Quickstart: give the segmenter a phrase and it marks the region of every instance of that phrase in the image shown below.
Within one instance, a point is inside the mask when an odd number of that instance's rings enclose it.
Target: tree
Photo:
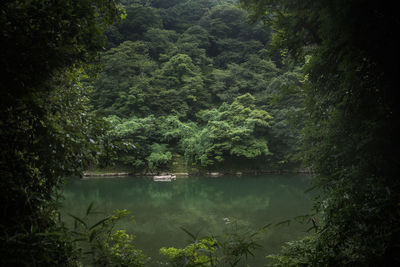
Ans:
[[[245,56],[247,60],[241,64],[232,63],[227,65],[226,69],[214,69],[213,74],[214,81],[210,86],[213,92],[214,97],[218,99],[218,102],[232,102],[237,97],[246,93],[257,95],[257,101],[260,105],[266,105],[267,101],[266,97],[271,97],[273,90],[270,90],[271,85],[275,80],[273,77],[280,75],[279,71],[276,67],[270,60],[261,58],[255,54]],[[275,87],[279,87],[279,85],[275,85]]]
[[[210,45],[209,35],[207,31],[201,27],[196,25],[191,27],[186,31],[182,34],[177,42],[177,47],[180,53],[185,54],[190,56],[195,65],[199,66],[203,72],[207,71],[212,65],[212,59],[209,58],[206,53]]]
[[[85,105],[85,90],[79,82],[81,75],[76,69],[79,65],[83,67],[87,62],[93,62],[104,45],[103,29],[117,18],[118,12],[114,2],[98,0],[94,1],[49,1],[36,0],[32,1],[3,1],[0,21],[1,43],[0,67],[5,77],[1,85],[0,146],[0,166],[2,178],[0,184],[1,203],[3,204],[0,240],[1,265],[47,266],[76,264],[72,244],[63,227],[56,224],[57,212],[54,199],[56,190],[61,182],[61,177],[73,173],[77,173],[84,166],[93,143],[87,136],[91,124]]]
[[[194,26],[201,17],[206,13],[210,6],[216,4],[214,0],[185,0],[181,1],[177,0],[175,5],[171,5],[168,9],[161,10],[161,15],[163,19],[165,29],[169,30],[173,30],[179,33],[181,33],[192,26]]]
[[[146,43],[139,41],[134,42],[126,41],[117,47],[111,49],[104,54],[102,58],[102,63],[103,69],[96,80],[93,91],[91,95],[91,99],[95,109],[100,110],[107,115],[114,114],[121,116],[130,116],[133,112],[137,113],[142,112],[141,107],[146,100],[146,83],[158,67],[156,63],[150,59],[148,49]]]
[[[264,48],[264,45],[269,41],[269,33],[259,24],[253,27],[248,24],[246,12],[233,5],[227,4],[213,6],[199,21],[200,25],[208,31],[210,35],[211,45],[208,54],[216,58],[215,61],[215,65],[219,67],[226,67],[227,64],[232,63],[243,63],[249,54],[256,54],[259,50]]]
[[[125,40],[136,41],[142,38],[144,33],[151,28],[162,28],[162,19],[158,13],[156,9],[146,6],[132,4],[126,7],[126,18],[121,24],[117,24],[116,26],[123,37],[124,36]]]
[[[200,68],[193,64],[192,60],[188,55],[182,54],[178,54],[170,58],[168,62],[164,63],[159,72],[155,74],[155,78],[152,84],[152,88],[151,93],[153,101],[150,105],[151,109],[158,112],[158,114],[167,115],[167,114],[176,115],[183,117],[193,117],[196,112],[208,106],[210,96],[203,86],[203,78],[201,74]]]
[[[223,5],[218,5],[214,7],[208,12],[206,16],[202,16],[201,25],[205,28],[214,36],[222,39],[229,38],[234,38],[239,36],[243,36],[250,27],[246,22],[246,12],[232,5],[225,4]]]
[[[218,108],[220,109],[204,110],[199,113],[199,117],[207,124],[204,128],[194,136],[189,136],[181,141],[185,150],[185,157],[189,163],[194,162],[198,162],[201,166],[205,167],[217,164],[231,158],[248,159],[255,159],[264,157],[270,155],[267,143],[263,136],[270,125],[269,122],[272,118],[266,111],[257,109],[254,104],[255,99],[249,94],[237,97],[233,103],[229,105],[225,103]]]
[[[319,265],[376,266],[380,265],[391,266],[398,264],[399,230],[397,226],[400,221],[397,204],[400,199],[397,175],[398,165],[394,159],[398,158],[399,110],[394,96],[397,78],[392,64],[400,58],[397,47],[398,43],[394,33],[398,23],[392,19],[396,16],[392,4],[369,1],[296,1],[241,0],[242,4],[253,12],[256,17],[262,16],[270,22],[276,33],[273,39],[277,47],[295,59],[308,62],[305,68],[305,90],[307,119],[304,130],[304,157],[319,175],[318,180],[325,194],[318,209],[323,213],[323,226],[317,234],[315,241],[294,245],[301,255],[311,248],[318,255]],[[289,248],[286,257],[296,257]],[[316,264],[310,256],[307,265]],[[309,61],[303,55],[310,55]],[[393,51],[386,54],[381,51]]]
[[[178,39],[178,35],[175,31],[171,30],[167,30],[154,28],[150,28],[144,35],[144,39],[149,47],[149,53],[153,60],[160,60],[163,56],[173,54],[177,50],[175,44],[176,40]]]
[[[113,2],[100,0],[92,1],[86,0],[77,2],[68,0],[59,1],[56,3],[52,1],[45,5],[39,0],[27,2],[5,0],[3,4],[3,15],[1,19],[2,43],[3,55],[0,62],[5,78],[2,84],[3,92],[8,88],[14,88],[14,94],[22,94],[36,90],[55,73],[80,61],[89,61],[94,59],[103,47],[104,41],[102,30],[117,17],[117,9]],[[58,18],[63,15],[62,19]]]
[[[105,115],[117,115],[122,119],[121,123],[132,120],[144,119],[152,116],[156,125],[166,131],[165,140],[163,131],[157,131],[157,136],[163,138],[162,141],[156,139],[154,134],[149,132],[143,147],[152,151],[151,142],[166,146],[166,150],[177,156],[183,156],[185,150],[181,141],[195,140],[203,128],[205,141],[209,128],[204,128],[205,122],[198,116],[199,112],[219,107],[224,102],[230,105],[240,96],[250,92],[255,98],[255,108],[274,113],[274,119],[268,132],[269,150],[275,155],[269,156],[268,167],[273,168],[290,166],[286,164],[272,164],[272,162],[290,162],[298,144],[298,136],[290,131],[288,122],[288,114],[300,108],[300,101],[294,100],[298,96],[283,97],[279,104],[270,105],[271,100],[277,99],[281,87],[298,86],[297,70],[291,64],[278,60],[279,68],[271,59],[267,48],[270,34],[260,21],[250,27],[246,12],[234,6],[235,1],[197,1],[185,0],[167,4],[147,1],[122,2],[138,12],[144,8],[150,8],[162,17],[163,25],[144,27],[144,32],[136,37],[136,41],[125,41],[105,52],[102,57],[103,69],[95,83],[91,98],[94,110]],[[130,164],[139,160],[142,167],[146,166],[147,153],[130,150],[124,154],[120,151],[115,163]],[[109,30],[113,38],[124,40],[129,39],[128,33],[117,32],[119,25],[113,25]],[[188,137],[183,133],[190,127],[193,137]],[[165,119],[178,128],[170,129]],[[227,29],[219,33],[217,25]],[[107,148],[103,155],[112,155]],[[192,15],[187,12],[193,9],[197,10]],[[203,146],[194,145],[199,152]],[[173,19],[168,16],[175,13]],[[102,155],[102,163],[106,161]],[[183,16],[176,18],[182,12]],[[287,107],[294,104],[294,108]],[[261,158],[259,164],[263,164]]]

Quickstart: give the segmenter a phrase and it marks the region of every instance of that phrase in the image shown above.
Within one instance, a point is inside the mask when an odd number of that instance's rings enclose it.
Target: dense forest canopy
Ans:
[[[301,94],[294,93],[300,85],[300,65],[287,64],[279,53],[269,54],[268,49],[271,37],[270,30],[260,21],[250,25],[247,12],[237,7],[236,1],[174,1],[166,7],[155,1],[125,1],[126,20],[107,29],[107,50],[102,57],[102,69],[90,95],[93,110],[107,117],[112,127],[105,135],[106,145],[114,148],[114,156],[111,160],[107,151],[105,160],[100,162],[101,166],[116,164],[132,168],[137,172],[142,171],[172,170],[178,168],[192,171],[222,169],[226,172],[246,169],[254,171],[275,171],[301,166],[294,158],[299,142],[295,127],[289,127],[289,119],[302,108]],[[284,86],[288,92],[284,97],[280,91]]]
[[[115,221],[127,213],[121,211],[89,227],[83,219],[75,218],[84,230],[71,232],[58,220],[57,191],[65,176],[80,173],[90,167],[122,166],[138,172],[156,172],[162,170],[208,171],[213,170],[293,170],[305,165],[317,172],[316,182],[324,192],[315,203],[314,225],[315,233],[285,246],[281,254],[269,256],[272,266],[394,266],[399,263],[399,196],[398,162],[399,110],[397,106],[397,69],[395,65],[399,58],[397,35],[399,24],[394,4],[363,0],[305,1],[283,0],[173,0],[122,0],[117,3],[105,0],[15,1],[5,0],[0,4],[1,68],[3,74],[0,123],[0,201],[2,205],[0,229],[1,264],[7,266],[79,266],[83,252],[76,247],[77,240],[87,242],[93,266],[144,266],[147,258],[131,245],[132,237],[121,231],[111,233]],[[219,259],[213,254],[217,241],[211,238],[196,241],[184,250],[164,250],[179,267],[188,254],[194,265],[211,266]],[[225,252],[236,261],[253,247],[250,241],[238,252],[231,247]],[[197,244],[210,253],[210,257],[193,253]]]

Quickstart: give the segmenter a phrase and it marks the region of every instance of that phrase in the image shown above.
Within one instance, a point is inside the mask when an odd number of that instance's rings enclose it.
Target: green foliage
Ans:
[[[99,51],[103,49],[104,43],[103,29],[118,17],[118,10],[113,1],[90,0],[76,1],[44,1],[40,0],[26,1],[6,1],[1,4],[2,15],[0,19],[1,45],[0,65],[4,78],[1,85],[0,144],[0,201],[2,205],[0,229],[1,266],[67,266],[76,264],[76,257],[73,253],[71,239],[65,234],[65,230],[57,219],[56,204],[56,190],[61,184],[61,177],[74,173],[79,173],[95,155],[97,149],[96,136],[100,136],[101,126],[95,126],[99,120],[88,112],[87,101],[87,87],[82,85],[80,81],[85,75],[81,68],[85,68],[88,73],[94,72],[96,68],[87,67],[87,63],[95,61]]]
[[[171,247],[167,248],[164,247],[160,249],[160,254],[165,255],[169,257],[169,263],[173,266],[179,267],[184,266],[190,267],[195,266],[216,266],[212,263],[216,261],[215,256],[214,256],[217,244],[217,241],[213,238],[205,238],[198,240],[194,243],[190,244],[183,249],[179,249]]]
[[[263,16],[275,31],[273,42],[283,53],[286,62],[293,59],[306,62],[304,79],[305,111],[307,118],[304,122],[304,149],[303,157],[319,175],[318,182],[325,193],[316,204],[316,208],[323,216],[323,228],[317,234],[314,241],[297,245],[306,247],[299,254],[305,251],[314,251],[319,257],[317,264],[310,258],[303,258],[302,262],[309,265],[336,266],[392,266],[398,264],[399,230],[400,215],[398,211],[399,195],[398,165],[393,159],[398,158],[399,110],[395,98],[395,86],[398,80],[392,64],[399,59],[396,37],[392,30],[396,28],[391,18],[394,16],[393,5],[370,1],[261,1],[243,0],[242,2],[257,17]],[[288,261],[302,258],[289,250]],[[382,54],[382,51],[394,51],[390,54]]]
[[[192,60],[188,55],[182,54],[177,54],[169,59],[156,74],[153,85],[152,92],[153,101],[150,105],[151,110],[163,115],[177,115],[181,117],[193,117],[198,110],[208,106],[210,99],[208,92],[203,90],[203,79],[199,68],[193,64]]]
[[[135,42],[127,41],[117,47],[109,50],[103,55],[102,60],[103,70],[100,74],[94,86],[95,89],[91,95],[91,100],[95,108],[107,114],[112,114],[126,116],[132,115],[132,113],[139,113],[149,111],[145,107],[141,107],[146,100],[147,100],[144,91],[148,85],[148,80],[152,73],[157,67],[156,63],[151,60],[148,54],[148,49],[145,43],[140,41]]]
[[[33,237],[29,237],[30,241],[25,240],[26,236],[35,236],[41,233],[51,231],[58,228],[59,223],[56,219],[55,205],[56,189],[61,185],[62,177],[66,175],[78,174],[86,168],[92,162],[96,162],[96,152],[101,149],[96,139],[102,134],[101,119],[89,113],[87,105],[87,89],[78,81],[84,74],[80,71],[68,72],[66,71],[48,83],[58,87],[48,92],[40,92],[29,94],[29,98],[20,100],[18,106],[9,108],[7,120],[2,120],[2,127],[1,172],[4,178],[1,183],[2,200],[4,204],[3,219],[1,224],[3,245],[0,252],[5,255],[27,251],[27,255],[32,252],[28,248],[31,242],[36,245],[31,247],[34,258],[28,260],[43,264],[54,264],[54,261],[59,261],[58,257],[68,261],[68,254],[63,254],[55,257],[52,249],[48,249],[42,244],[48,242],[49,246],[57,247],[55,236],[41,236],[40,241]],[[68,253],[68,239],[60,235],[60,239],[66,239],[59,244],[65,246],[65,253]],[[29,259],[22,257],[13,260],[24,262]],[[4,257],[5,262],[15,256]],[[42,250],[43,255],[33,252]],[[63,247],[57,253],[62,253]]]
[[[241,64],[230,64],[224,69],[215,69],[212,74],[215,81],[211,84],[211,88],[215,97],[224,102],[232,102],[237,97],[245,93],[250,93],[257,96],[257,102],[261,105],[266,105],[268,100],[266,97],[272,97],[272,94],[276,94],[280,88],[276,81],[280,75],[279,71],[273,62],[269,60],[261,58],[257,55],[247,56],[247,61]]]
[[[250,159],[264,158],[270,155],[265,135],[270,127],[270,122],[272,118],[266,111],[257,109],[255,105],[255,99],[249,93],[237,98],[231,105],[223,104],[219,109],[203,110],[198,115],[204,126],[199,126],[192,122],[184,123],[176,116],[159,117],[133,118],[124,121],[114,116],[108,118],[113,125],[104,138],[117,154],[113,160],[139,168],[147,168],[151,170],[166,168],[171,161],[173,152],[181,153],[185,158],[188,165],[197,164],[204,167],[208,167],[222,162],[226,159],[234,158],[252,160]],[[168,144],[175,147],[175,151],[168,148]]]
[[[258,166],[268,163],[268,168],[279,169],[295,167],[298,163],[293,156],[298,152],[299,140],[298,128],[289,126],[290,116],[297,116],[302,107],[302,101],[298,94],[292,92],[300,86],[299,69],[287,64],[281,69],[282,63],[271,60],[267,51],[270,34],[260,21],[249,26],[246,11],[235,7],[235,1],[202,1],[180,0],[167,5],[154,1],[126,1],[128,18],[119,25],[114,25],[109,30],[111,37],[120,41],[102,55],[103,69],[95,83],[90,99],[95,111],[106,116],[117,115],[123,125],[113,124],[112,128],[103,139],[104,149],[100,157],[102,165],[119,164],[132,166],[138,170],[150,170],[168,169],[173,155],[186,158],[187,166],[209,168],[228,164],[233,166],[242,161],[240,169],[256,161]],[[266,112],[273,115],[274,121],[269,122],[269,130],[261,130],[261,126],[252,126],[244,119],[230,119],[239,110],[223,111],[221,105],[229,106],[239,97],[248,93],[256,97],[250,109],[259,110],[242,116],[250,116],[249,121]],[[133,39],[121,29],[136,19],[128,16],[131,11],[141,13],[145,10],[157,13],[163,24],[151,25],[152,19],[143,24],[143,31]],[[161,154],[153,152],[153,143],[166,148]],[[141,121],[141,130],[127,121]],[[291,92],[281,96],[281,88],[291,88]],[[217,112],[221,114],[209,120],[203,117]],[[132,132],[130,138],[121,133],[122,128]],[[164,164],[156,164],[157,158],[163,159]],[[123,143],[135,145],[128,147]],[[136,30],[129,31],[136,34]]]
[[[246,231],[238,226],[237,221],[231,221],[225,217],[226,231],[222,237],[198,237],[198,232],[196,235],[183,228],[181,229],[190,236],[191,240],[189,244],[184,249],[178,249],[173,247],[167,248],[164,247],[160,249],[160,254],[163,255],[168,256],[169,260],[168,263],[175,267],[190,266],[202,266],[207,267],[228,266],[232,267],[237,266],[244,266],[249,255],[254,256],[253,251],[261,247],[257,242],[257,236],[260,232],[265,231],[267,226],[255,231]]]
[[[308,236],[300,240],[287,242],[282,248],[281,254],[275,255],[267,255],[268,262],[268,266],[284,267],[289,266],[324,266],[323,258],[327,256],[317,252],[316,245],[316,240],[315,236]]]
[[[42,266],[78,266],[79,258],[79,254],[76,253],[73,240],[69,233],[68,229],[59,221],[56,218],[57,213],[54,211],[54,207],[47,207],[47,209],[42,212],[45,214],[52,217],[46,220],[41,218],[41,223],[46,223],[45,227],[42,225],[38,226],[34,226],[28,231],[20,232],[12,236],[7,236],[3,237],[0,252],[2,256],[14,256],[9,258],[2,258],[0,262],[2,266],[32,266],[35,264]],[[40,218],[40,215],[31,215],[30,219],[35,219]],[[18,227],[23,223],[20,220]]]
[[[84,217],[81,218],[74,215],[70,215],[74,220],[74,230],[70,233],[74,236],[84,264],[90,266],[136,266],[134,267],[145,266],[150,259],[144,255],[141,250],[136,249],[132,244],[133,236],[128,234],[123,230],[114,230],[115,227],[118,221],[129,214],[126,210],[117,210],[113,212],[113,214],[101,219],[93,224],[89,224],[89,218],[94,214],[92,202],[88,207],[87,211]]]
[[[120,34],[123,38],[124,41],[135,41],[141,38],[146,31],[151,28],[162,28],[162,20],[156,9],[146,6],[132,4],[126,7],[126,17],[122,23],[116,25]],[[119,43],[113,43],[113,47],[119,45]]]
[[[298,59],[305,55],[310,48],[321,43],[320,28],[320,20],[324,14],[317,12],[329,7],[329,5],[325,5],[321,2],[317,3],[310,1],[302,1],[301,3],[291,0],[276,1],[272,0],[239,0],[240,5],[251,12],[251,20],[256,21],[262,17],[274,33],[271,42],[271,50],[280,54],[281,58],[284,58],[290,50],[290,55]]]
[[[3,90],[13,88],[13,96],[38,90],[54,73],[56,75],[66,67],[69,67],[78,62],[94,60],[98,53],[103,47],[104,40],[103,31],[105,27],[113,22],[118,16],[118,11],[113,1],[85,0],[77,2],[69,0],[57,1],[48,1],[36,0],[27,2],[5,0],[3,4],[3,14],[0,23],[3,36],[1,46],[2,50],[1,65],[5,78],[2,83]]]
[[[123,164],[135,167],[141,169],[145,167],[145,158],[149,156],[151,152],[151,142],[156,138],[155,134],[156,130],[155,118],[152,116],[142,119],[138,118],[132,118],[129,120],[122,120],[116,116],[112,116],[107,119],[111,122],[111,127],[104,137],[104,143],[108,145],[105,148],[106,156],[110,162],[119,162]],[[110,153],[115,156],[110,157]]]
[[[232,5],[217,5],[210,10],[207,15],[202,18],[201,23],[203,26],[205,28],[213,35],[223,39],[226,38],[234,38],[246,34],[246,30],[252,29],[246,20],[246,12]]]
[[[249,159],[270,155],[267,144],[267,140],[262,137],[266,130],[270,126],[268,121],[273,118],[265,111],[256,109],[254,104],[255,100],[250,94],[246,94],[237,98],[231,105],[225,104],[221,105],[219,109],[207,110],[200,112],[199,116],[201,120],[207,123],[206,127],[194,138],[189,136],[189,140],[183,140],[185,151],[185,157],[192,162],[198,162],[203,166],[213,165],[215,163],[224,161],[224,158],[230,156]],[[196,149],[200,145],[200,150]]]
[[[174,30],[177,32],[181,33],[192,26],[196,25],[199,20],[208,10],[210,6],[216,5],[216,0],[178,0],[166,9],[162,9],[162,16],[165,29]]]
[[[140,169],[166,168],[175,154],[185,157],[187,164],[214,168],[230,162],[260,161],[274,166],[291,161],[300,143],[305,142],[302,156],[317,173],[324,195],[315,207],[322,215],[322,226],[314,237],[290,244],[281,256],[272,257],[278,264],[342,266],[391,265],[398,263],[399,222],[398,141],[398,111],[394,88],[398,74],[392,63],[398,61],[396,9],[390,4],[371,1],[346,1],[240,0],[241,4],[252,12],[255,26],[247,25],[246,12],[232,5],[234,1],[190,0],[162,1],[121,1],[127,10],[120,12],[113,1],[94,0],[70,1],[10,1],[2,1],[1,31],[2,35],[0,65],[3,73],[0,124],[0,201],[3,205],[0,232],[2,265],[23,265],[46,266],[78,264],[71,241],[62,225],[57,222],[54,196],[62,176],[79,173],[91,161],[99,160],[99,164],[122,163]],[[111,233],[105,228],[111,217],[91,226],[76,216],[96,263],[101,265],[112,259],[119,265],[142,264],[140,253],[128,244],[132,237],[122,232],[103,240],[100,233]],[[85,72],[92,74],[99,69],[85,64],[97,61],[98,52],[105,46],[103,30],[115,20],[126,16],[126,20],[107,29],[108,49],[102,57],[103,68],[90,93],[90,102],[98,115],[109,116],[107,123],[89,111],[88,95],[92,85]],[[190,259],[191,264],[215,264],[213,256],[197,254],[198,247],[194,244],[186,250],[166,250],[166,254],[173,254],[172,261]],[[226,246],[227,263],[233,266],[253,248],[251,242],[242,241],[239,247]],[[205,239],[200,248],[211,254],[215,239]],[[301,122],[293,129],[288,125],[291,117]],[[267,29],[259,21],[260,17],[267,22]],[[304,126],[301,139],[298,128]],[[218,250],[225,247],[218,241]],[[305,63],[303,70],[295,67]],[[304,75],[302,80],[298,74],[302,70]]]
[[[137,249],[131,244],[133,237],[125,232],[124,230],[117,230],[110,239],[112,244],[110,248],[111,252],[111,259],[110,261],[114,263],[114,266],[145,266],[149,262],[149,258],[142,254],[142,251]]]
[[[145,32],[143,38],[146,42],[149,49],[149,53],[154,60],[161,60],[162,55],[166,56],[173,53],[177,50],[175,43],[178,38],[178,34],[175,31],[156,28],[152,28]]]
[[[146,158],[147,160],[148,168],[151,170],[157,169],[161,169],[161,167],[165,167],[171,160],[172,156],[171,152],[167,151],[166,150],[166,144],[162,145],[155,143],[153,143],[151,147],[151,155]]]

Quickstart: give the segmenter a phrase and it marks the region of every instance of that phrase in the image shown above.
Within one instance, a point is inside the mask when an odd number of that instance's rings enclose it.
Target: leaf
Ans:
[[[264,231],[269,227],[273,224],[272,223],[268,223],[270,224],[267,224],[261,227],[260,230],[264,230]]]
[[[90,235],[89,238],[89,242],[92,242],[94,238],[95,238],[97,233],[99,233],[95,230],[93,230]]]
[[[91,230],[97,226],[105,222],[110,219],[110,217],[106,217],[108,218],[105,218],[99,221],[90,227],[89,230]]]
[[[289,225],[291,222],[290,218],[289,220],[285,220],[277,223],[276,225],[275,223],[275,226],[279,226],[280,225],[285,224]]]
[[[252,238],[253,237],[259,234],[258,232],[255,232],[250,235],[248,236]]]
[[[314,215],[308,214],[305,215],[301,215],[294,217],[294,220],[298,221],[300,223],[309,222],[311,217]]]
[[[196,236],[189,232],[189,231],[182,227],[178,227],[182,230],[192,238],[194,242],[197,238],[197,236],[199,232],[198,232]]]
[[[316,229],[316,227],[314,226],[312,226],[305,231],[308,232],[312,230],[312,229]]]
[[[75,231],[71,231],[71,233],[76,235],[83,236],[84,236],[84,233],[77,232]]]
[[[245,254],[246,260],[247,258],[247,254],[249,254],[254,257],[254,255],[251,251],[250,249],[247,249]]]
[[[235,266],[239,263],[240,259],[241,258],[237,259],[233,264],[232,262],[231,266]]]
[[[94,202],[91,202],[88,207],[86,213],[86,215],[89,215],[92,208],[93,208]]]
[[[67,214],[76,220],[74,221],[76,222],[80,222],[83,226],[84,224],[85,228],[87,228],[87,224],[81,219],[76,216],[75,216],[71,214]]]

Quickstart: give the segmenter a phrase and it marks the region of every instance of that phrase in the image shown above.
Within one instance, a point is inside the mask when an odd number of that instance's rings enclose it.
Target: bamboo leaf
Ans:
[[[91,230],[101,224],[105,222],[110,219],[110,217],[106,217],[108,218],[105,218],[99,221],[90,227],[89,230]]]
[[[89,215],[92,208],[93,208],[94,202],[91,202],[88,207],[86,213],[86,215]]]
[[[291,220],[285,220],[280,222],[279,221],[276,225],[275,223],[275,226],[279,226],[283,224],[285,224],[289,225],[291,222]]]
[[[197,238],[197,237],[184,228],[182,227],[178,227],[185,232],[187,234],[195,241]]]
[[[89,238],[89,242],[92,242],[95,237],[96,237],[97,231],[95,230],[93,230],[90,235]]]
[[[78,222],[85,226],[85,228],[87,228],[87,224],[81,219],[78,217],[71,214],[67,214],[76,220],[74,221],[77,222]]]

